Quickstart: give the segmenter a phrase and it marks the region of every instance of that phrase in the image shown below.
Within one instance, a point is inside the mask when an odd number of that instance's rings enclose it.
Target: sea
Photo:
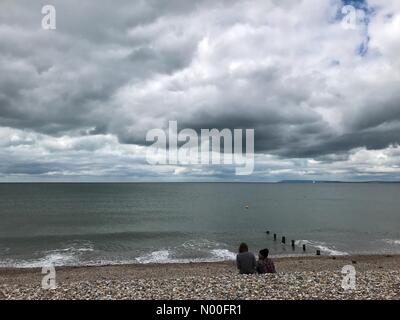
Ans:
[[[26,267],[61,266],[195,262],[234,260],[240,243],[244,241],[255,254],[262,248],[269,248],[271,257],[314,255],[318,249],[324,255],[379,254],[400,254],[400,184],[390,183],[150,183],[1,183],[0,188],[0,267]]]

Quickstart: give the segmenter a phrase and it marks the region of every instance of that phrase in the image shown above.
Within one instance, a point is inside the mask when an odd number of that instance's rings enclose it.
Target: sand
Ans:
[[[239,276],[233,261],[208,263],[162,264],[98,266],[92,267],[56,267],[56,289],[44,290],[41,286],[43,276],[40,269],[0,268],[0,299],[235,299],[386,299],[400,299],[400,256],[366,255],[362,256],[274,258],[278,274]],[[341,287],[344,275],[340,272],[345,265],[353,265],[356,271],[356,288],[352,290],[345,290]]]

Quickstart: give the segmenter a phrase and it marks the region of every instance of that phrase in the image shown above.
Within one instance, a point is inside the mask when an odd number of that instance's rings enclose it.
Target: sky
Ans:
[[[54,181],[239,181],[324,180],[362,181],[377,180],[400,181],[400,0],[343,1],[339,0],[239,0],[167,0],[124,0],[110,1],[60,0],[54,1],[0,0],[0,182]],[[255,129],[255,171],[249,176],[236,176],[234,165],[150,165],[145,157],[150,146],[145,138],[148,131],[154,128],[166,129],[170,120],[177,121],[179,129]],[[42,30],[42,7],[49,3],[56,8],[56,30]],[[345,17],[341,10],[345,4],[356,7],[357,19],[353,28],[346,28],[342,22]]]

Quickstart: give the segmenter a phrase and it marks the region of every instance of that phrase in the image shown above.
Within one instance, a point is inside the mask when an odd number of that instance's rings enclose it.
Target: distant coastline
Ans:
[[[351,183],[360,184],[379,183],[392,183],[397,184],[395,183],[400,183],[400,181],[383,181],[379,180],[361,181],[349,181],[331,180],[283,180],[278,182],[279,183],[293,183],[291,184],[297,183],[301,184],[302,183],[314,184],[329,183]]]

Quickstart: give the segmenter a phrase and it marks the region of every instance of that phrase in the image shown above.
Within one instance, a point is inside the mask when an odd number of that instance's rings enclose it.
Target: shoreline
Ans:
[[[4,264],[0,264],[0,272],[6,270],[32,270],[39,269],[43,267],[53,265],[57,268],[81,268],[104,267],[129,266],[174,265],[201,264],[214,264],[235,262],[235,258],[220,259],[194,258],[184,258],[180,259],[176,259],[166,260],[165,261],[161,260],[159,262],[153,261],[139,262],[140,259],[113,261],[91,262],[85,264],[84,262],[75,264],[63,264],[55,265],[42,260],[42,263],[36,262],[26,262],[19,264],[17,263],[8,265]],[[377,257],[400,257],[400,253],[396,252],[376,252],[355,254],[333,250],[335,253],[322,252],[319,256],[314,253],[294,253],[271,255],[268,256],[275,261],[311,259],[315,258],[330,259],[358,257],[366,257],[370,258]],[[236,253],[230,251],[230,253],[236,257]],[[253,252],[256,256],[258,260],[257,252]]]
[[[235,264],[235,259],[217,260],[204,260],[200,259],[186,260],[182,259],[182,260],[177,259],[166,262],[109,262],[96,264],[96,263],[91,264],[61,265],[55,265],[56,269],[64,270],[81,268],[86,269],[86,268],[121,267],[128,267],[139,268],[147,266],[151,267],[164,266],[168,266],[203,265],[218,265]],[[349,254],[327,255],[304,254],[274,255],[268,256],[275,262],[281,262],[309,260],[340,260],[338,261],[346,260],[361,259],[361,261],[369,261],[380,260],[389,258],[400,259],[400,253],[368,253],[366,254]],[[41,270],[41,266],[0,266],[0,277],[4,272],[13,271],[24,271],[31,272]],[[45,263],[43,266],[47,266]]]
[[[163,263],[90,266],[56,267],[57,290],[42,290],[41,283],[43,276],[40,268],[0,268],[0,299],[400,299],[400,255],[353,255],[349,256],[314,256],[273,258],[278,274],[238,276],[234,261],[182,263]],[[346,265],[352,265],[357,273],[357,289],[348,292],[340,287],[343,277],[342,268]]]

